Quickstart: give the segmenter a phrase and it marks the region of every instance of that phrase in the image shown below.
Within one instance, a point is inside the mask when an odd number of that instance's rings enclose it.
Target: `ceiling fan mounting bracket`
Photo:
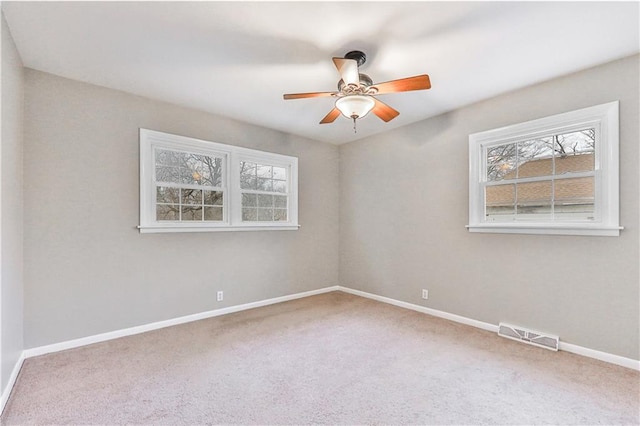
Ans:
[[[356,60],[358,66],[362,66],[366,61],[366,54],[361,51],[355,50],[347,53],[344,57],[345,59],[349,59]]]

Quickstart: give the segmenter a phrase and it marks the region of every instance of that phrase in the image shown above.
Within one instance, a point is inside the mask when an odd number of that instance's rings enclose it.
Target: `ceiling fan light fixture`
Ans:
[[[344,96],[336,100],[335,107],[346,117],[352,119],[358,119],[367,115],[375,106],[375,101],[371,96],[359,95],[350,95]]]

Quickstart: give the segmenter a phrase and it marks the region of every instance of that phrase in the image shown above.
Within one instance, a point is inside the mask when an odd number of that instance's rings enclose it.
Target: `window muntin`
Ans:
[[[155,174],[154,183],[156,190],[155,210],[157,222],[214,221],[220,222],[224,220],[224,205],[223,168],[224,157],[220,156],[203,155],[190,152],[156,148],[154,152],[155,164]]]
[[[248,230],[297,229],[297,158],[288,156],[221,144],[141,129],[140,134],[140,232],[180,232]]]
[[[597,130],[594,126],[581,130],[483,147],[486,172],[485,181],[481,183],[484,187],[485,221],[556,221],[560,220],[593,221],[595,212],[594,206],[595,192],[595,149]]]
[[[618,101],[470,135],[469,140],[469,231],[481,232],[583,235],[619,235],[618,167]]]
[[[288,188],[287,169],[283,167],[246,161],[240,161],[240,185],[242,196],[242,221],[251,222],[278,222],[287,220]]]

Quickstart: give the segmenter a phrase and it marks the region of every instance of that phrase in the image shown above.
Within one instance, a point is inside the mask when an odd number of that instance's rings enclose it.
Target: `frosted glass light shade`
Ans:
[[[335,105],[346,118],[362,118],[372,110],[375,105],[375,101],[370,96],[356,95],[350,95],[339,98],[336,102]]]

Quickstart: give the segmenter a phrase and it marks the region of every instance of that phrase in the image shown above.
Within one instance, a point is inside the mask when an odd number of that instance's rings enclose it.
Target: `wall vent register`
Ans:
[[[524,343],[555,351],[559,350],[559,337],[552,335],[515,326],[503,323],[500,323],[498,334],[501,336]]]

